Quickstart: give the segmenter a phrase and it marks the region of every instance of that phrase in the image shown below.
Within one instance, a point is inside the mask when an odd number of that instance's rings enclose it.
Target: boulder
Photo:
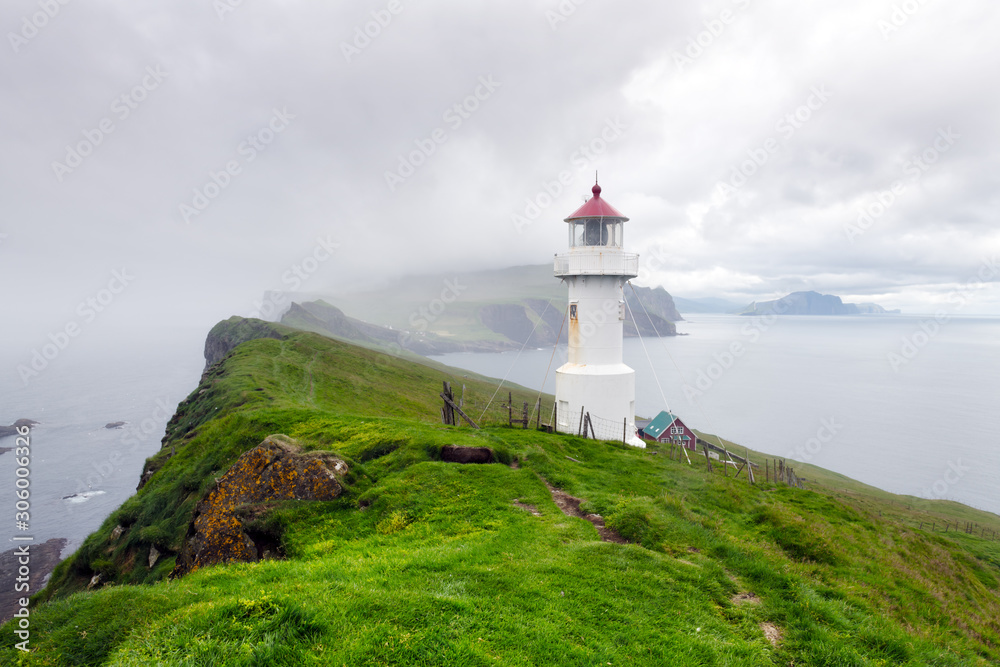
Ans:
[[[259,516],[271,503],[287,500],[333,500],[343,493],[342,478],[348,471],[348,465],[330,452],[303,452],[295,441],[283,435],[272,435],[241,456],[208,492],[198,505],[172,576],[179,576],[204,566],[226,562],[253,562],[261,559],[267,551],[274,552],[273,537],[251,535],[244,523],[246,517]]]

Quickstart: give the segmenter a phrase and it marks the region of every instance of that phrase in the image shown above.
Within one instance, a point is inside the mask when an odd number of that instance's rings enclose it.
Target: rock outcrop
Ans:
[[[250,319],[234,316],[215,325],[210,331],[206,339],[204,354],[206,362],[206,370],[223,359],[239,344],[252,340],[264,338],[270,338],[280,340],[284,338],[283,332],[275,324],[256,319]]]
[[[640,316],[644,309],[653,317],[657,317],[669,323],[684,321],[684,319],[677,309],[673,297],[662,287],[651,288],[626,285],[625,290],[626,300],[637,320],[640,320]],[[657,327],[661,335],[676,335],[675,329],[669,334],[664,333],[657,321]],[[641,335],[655,335],[651,330],[648,334],[644,329]]]
[[[30,429],[35,425],[39,424],[39,422],[29,419],[19,419],[9,426],[0,426],[0,438],[4,437],[13,436],[18,434],[18,429],[26,427]]]
[[[240,457],[198,504],[181,552],[177,559],[173,576],[180,576],[201,567],[224,562],[252,562],[278,555],[275,536],[256,533],[250,522],[264,513],[272,503],[287,500],[333,500],[343,493],[343,477],[348,471],[348,465],[330,452],[303,452],[295,441],[283,435],[272,435]]]

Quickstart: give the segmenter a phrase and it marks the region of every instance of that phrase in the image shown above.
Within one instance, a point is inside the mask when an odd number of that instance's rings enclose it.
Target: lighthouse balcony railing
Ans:
[[[638,275],[638,254],[609,250],[601,251],[595,250],[582,252],[578,250],[572,252],[556,255],[554,261],[554,275],[558,277],[572,275],[613,275],[634,277]]]

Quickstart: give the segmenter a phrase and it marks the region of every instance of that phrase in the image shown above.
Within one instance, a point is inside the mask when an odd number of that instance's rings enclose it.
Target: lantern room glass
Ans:
[[[623,247],[623,223],[619,220],[606,220],[598,218],[589,218],[582,220],[575,220],[569,223],[569,244],[571,248],[580,247],[614,247],[619,248]]]

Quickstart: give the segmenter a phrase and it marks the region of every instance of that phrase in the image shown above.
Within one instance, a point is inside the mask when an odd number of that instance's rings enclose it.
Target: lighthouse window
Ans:
[[[621,222],[606,222],[605,224],[604,235],[605,241],[602,245],[608,245],[616,247],[621,247]]]
[[[578,320],[578,305],[574,303],[570,305],[569,316],[571,320]]]
[[[605,223],[597,219],[591,219],[586,221],[586,239],[585,244],[589,246],[604,246],[608,245],[610,228],[612,223]]]
[[[577,247],[585,245],[585,223],[581,221],[570,224],[570,232],[571,236],[570,243],[571,247]]]

